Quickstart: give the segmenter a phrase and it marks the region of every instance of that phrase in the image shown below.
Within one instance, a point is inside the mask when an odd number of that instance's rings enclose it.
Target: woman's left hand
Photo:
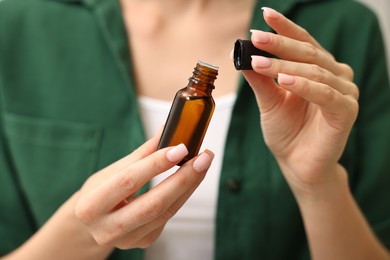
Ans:
[[[353,70],[347,65],[336,61],[334,57],[321,46],[307,31],[272,9],[264,8],[264,19],[278,34],[256,30],[252,30],[252,42],[258,48],[282,58],[280,59],[268,58],[260,56],[252,56],[252,63],[253,71],[243,71],[256,96],[261,114],[261,126],[266,143],[273,153],[294,193],[313,191],[346,177],[345,171],[338,162],[346,144],[349,134],[358,114],[358,101],[359,92],[357,87],[353,82]],[[278,83],[273,80],[277,77]]]
[[[263,57],[252,57],[252,66],[255,71],[242,71],[255,93],[261,114],[261,126],[266,143],[274,155],[297,201],[308,241],[311,258],[316,259],[388,259],[388,252],[375,235],[350,192],[347,180],[347,172],[338,162],[345,147],[349,135],[358,113],[358,89],[353,82],[353,73],[350,67],[337,61],[305,30],[272,9],[264,8],[264,19],[278,34],[252,30],[252,41],[256,47],[280,57],[282,59],[271,59]],[[279,80],[275,83],[274,78]]]

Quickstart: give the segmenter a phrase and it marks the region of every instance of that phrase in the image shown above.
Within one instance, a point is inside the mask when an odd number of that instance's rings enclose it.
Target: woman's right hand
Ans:
[[[85,225],[98,244],[103,245],[108,245],[123,249],[148,247],[157,239],[166,223],[182,206],[202,181],[212,161],[214,154],[207,150],[185,164],[172,175],[159,184],[142,195],[136,196],[138,190],[155,176],[171,168],[181,161],[188,152],[183,144],[173,147],[166,148],[156,151],[159,137],[155,136],[132,153],[91,176],[82,188],[75,209],[75,214]]]

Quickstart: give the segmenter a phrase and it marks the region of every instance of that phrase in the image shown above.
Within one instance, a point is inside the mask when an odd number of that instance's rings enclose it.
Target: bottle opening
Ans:
[[[217,66],[212,65],[208,63],[204,62],[200,60],[198,60],[198,64],[205,67],[215,70],[219,70],[219,67]]]
[[[219,67],[206,63],[202,61],[198,61],[195,68],[194,69],[192,77],[189,78],[190,82],[197,83],[208,84],[210,88],[214,89],[215,88],[213,84],[218,74],[218,71]]]

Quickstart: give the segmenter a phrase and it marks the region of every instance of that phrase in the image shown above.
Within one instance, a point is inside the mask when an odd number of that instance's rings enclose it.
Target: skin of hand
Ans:
[[[53,259],[60,260],[69,260],[67,259],[83,260],[96,259],[94,260],[106,259],[113,249],[108,246],[105,247],[98,245],[84,226],[76,217],[74,213],[74,208],[79,196],[79,192],[77,192],[67,200],[39,230],[22,245],[4,257],[0,257],[1,260],[17,260],[32,259],[49,260]]]
[[[386,260],[390,259],[389,253],[376,237],[357,205],[348,187],[347,172],[338,162],[345,147],[349,133],[357,117],[359,90],[353,82],[353,70],[347,65],[339,62],[328,52],[306,31],[273,9],[263,8],[265,21],[277,34],[253,30],[251,40],[256,47],[280,57],[280,59],[252,56],[252,66],[255,71],[243,71],[256,96],[261,115],[261,126],[266,143],[274,155],[297,201],[303,220],[312,258],[317,260],[338,259],[365,259]],[[278,82],[273,81],[276,77]]]
[[[186,147],[182,144],[156,151],[159,135],[156,135],[132,153],[91,176],[84,184],[82,188],[66,201],[37,233],[17,249],[1,259],[8,260],[31,259],[105,259],[115,247],[126,249],[139,247],[144,248],[149,246],[160,234],[165,224],[180,208],[202,181],[213,159],[214,155],[211,151],[207,150],[186,163],[173,174],[148,192],[139,196],[135,196],[136,192],[153,177],[169,169],[181,161],[188,152]]]
[[[293,23],[281,14],[270,8],[263,8],[265,21],[277,34],[265,32],[258,30],[251,30],[252,34],[251,40],[256,47],[280,57],[280,59],[257,56],[252,56],[252,66],[255,71],[243,71],[244,75],[250,84],[256,96],[261,113],[261,125],[265,140],[278,162],[287,180],[295,195],[301,195],[308,192],[318,191],[347,176],[338,161],[343,151],[349,134],[358,114],[358,101],[359,92],[357,87],[353,82],[353,70],[347,65],[336,61],[332,55],[328,52],[304,29]],[[277,77],[278,83],[273,80]]]
[[[162,182],[145,193],[138,196],[136,194],[138,190],[155,176],[173,167],[187,155],[187,148],[182,144],[156,151],[159,137],[155,136],[132,153],[95,174],[85,183],[80,192],[80,196],[75,208],[75,214],[83,222],[98,244],[104,246],[108,245],[122,249],[137,248],[145,248],[149,246],[157,239],[166,223],[181,207],[202,181],[212,161],[214,155],[211,151],[207,150],[183,165],[177,171]]]

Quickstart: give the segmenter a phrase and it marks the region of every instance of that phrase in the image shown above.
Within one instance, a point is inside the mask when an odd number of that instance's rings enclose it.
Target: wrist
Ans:
[[[348,177],[347,172],[343,166],[338,163],[319,171],[313,170],[313,172],[308,172],[304,173],[300,172],[294,172],[281,164],[282,171],[298,203],[316,203],[323,200],[327,200],[334,196],[339,196],[350,192],[349,189]]]
[[[75,206],[81,193],[78,191],[67,200],[48,221],[42,229],[45,234],[47,240],[45,244],[51,243],[53,249],[57,248],[57,250],[53,250],[53,254],[63,249],[63,259],[70,259],[74,258],[83,259],[105,259],[113,249],[110,247],[103,247],[98,245],[90,233],[76,216],[75,213]],[[63,246],[64,241],[66,241],[67,248]]]
[[[74,213],[74,207],[80,193],[76,192],[73,196],[71,196],[37,232],[19,248],[7,255],[5,259],[77,259],[106,259],[111,252],[113,248],[99,246],[83,225],[76,217]]]
[[[372,231],[368,223],[353,197],[348,186],[347,171],[339,164],[330,172],[325,172],[333,177],[328,182],[318,183],[311,185],[295,188],[294,194],[296,198],[300,211],[308,240],[312,259],[388,259],[388,255],[385,249]]]

